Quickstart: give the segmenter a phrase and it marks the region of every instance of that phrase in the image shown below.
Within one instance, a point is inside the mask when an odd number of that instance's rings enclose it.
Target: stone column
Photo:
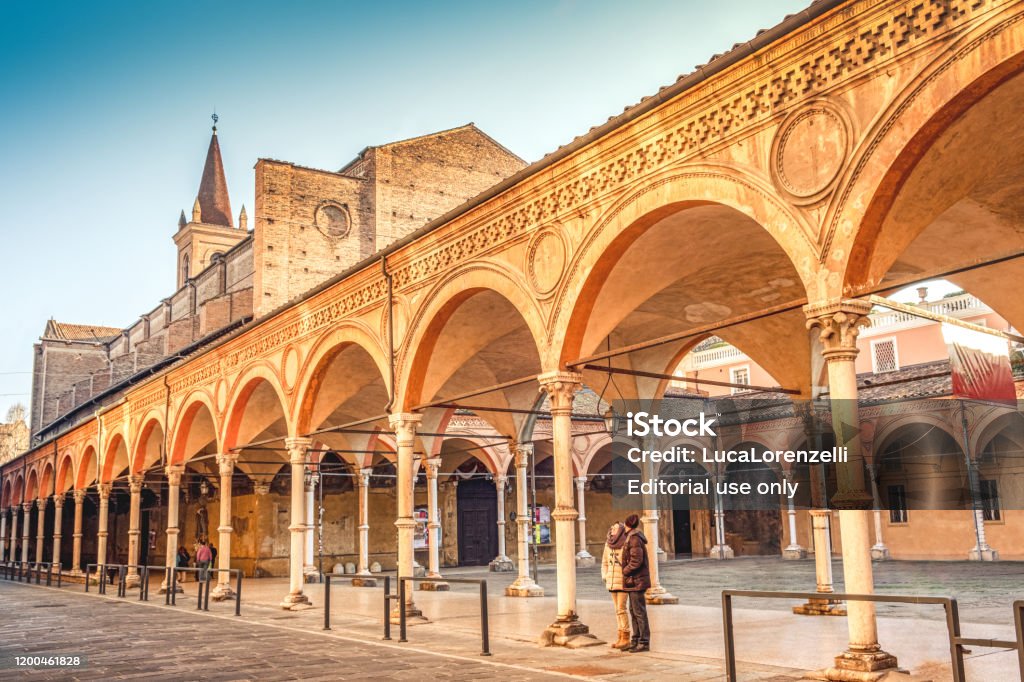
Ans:
[[[864,594],[873,592],[873,575],[870,550],[871,496],[865,491],[864,460],[858,431],[859,423],[855,360],[858,354],[857,339],[860,327],[869,324],[870,303],[846,299],[821,305],[808,305],[804,307],[808,329],[816,329],[827,366],[832,419],[837,447],[847,447],[848,462],[837,466],[838,491],[832,502],[838,510],[843,539],[842,545],[844,589],[850,593]],[[847,604],[849,648],[835,658],[835,667],[826,671],[829,678],[838,679],[853,673],[861,674],[897,669],[896,658],[881,649],[878,641],[875,605],[869,602],[856,601]]]
[[[812,523],[812,533],[815,556],[816,592],[825,595],[834,593],[831,550],[831,511],[824,509],[815,509],[809,511]],[[804,604],[793,608],[794,613],[804,615],[830,615],[841,616],[846,615],[846,609],[843,603],[826,598],[810,600]]]
[[[62,524],[63,508],[65,500],[65,495],[55,493],[53,498],[55,507],[53,537],[52,564],[55,571],[61,571],[61,556]]]
[[[75,508],[74,515],[73,540],[73,551],[71,573],[77,575],[82,574],[82,560],[81,555],[83,531],[82,530],[84,501],[87,495],[87,490],[83,489],[77,489],[73,492]]]
[[[140,534],[141,536],[141,494],[144,477],[139,475],[131,475],[128,479],[130,494],[130,508],[128,538],[129,542],[128,549],[128,565],[138,565]],[[126,578],[126,587],[133,588],[140,585],[140,577],[137,569],[129,566]]]
[[[109,483],[96,484],[99,495],[99,504],[97,540],[97,564],[106,566],[107,554],[108,528],[109,512],[109,499],[113,486]]]
[[[8,554],[7,533],[7,527],[8,509],[4,508],[0,510],[0,562],[6,562]]]
[[[232,537],[233,530],[232,521],[232,488],[234,469],[238,459],[238,453],[223,453],[217,456],[220,494],[218,535],[219,546],[218,551],[218,569],[223,569],[216,574],[216,587],[211,590],[211,598],[217,601],[234,598],[235,594],[231,586],[231,575],[227,570],[231,568]]]
[[[659,564],[659,524],[660,516],[657,495],[647,494],[643,496],[644,508],[642,518],[644,532],[648,539],[646,547],[648,558],[651,586],[645,593],[645,599],[648,604],[678,604],[679,600],[660,585]],[[655,463],[647,461],[642,465],[645,480],[652,481],[655,477]]]
[[[389,422],[396,436],[397,448],[397,517],[395,524],[398,530],[398,576],[414,576],[414,535],[416,522],[413,516],[414,504],[414,445],[417,428],[422,418],[421,414],[409,413],[397,413],[389,416]],[[407,618],[422,618],[422,612],[415,607],[413,596],[415,591],[410,583],[406,592],[406,602],[404,606]],[[396,605],[392,612],[392,619],[397,621],[398,614]]]
[[[572,435],[571,416],[575,392],[581,387],[582,375],[572,372],[556,371],[541,375],[537,378],[550,400],[554,465],[555,508],[551,515],[555,525],[558,617],[541,636],[542,644],[576,647],[600,643],[589,632],[589,628],[579,620],[576,608],[576,557],[575,524],[578,514],[574,504],[573,486]]]
[[[493,478],[496,490],[497,512],[498,552],[496,558],[489,563],[489,570],[493,572],[511,572],[515,570],[515,566],[507,555],[506,551],[506,535],[505,531],[506,525],[505,493],[507,477],[504,473],[498,473]]]
[[[30,526],[31,519],[30,515],[33,504],[32,502],[24,502],[22,506],[23,512],[22,521],[23,525],[22,548],[22,553],[21,558],[22,562],[29,562],[29,556]]]
[[[315,532],[317,525],[317,519],[315,501],[315,490],[319,478],[318,474],[310,474],[304,482],[306,501],[306,527],[303,566],[304,579],[308,582],[317,582],[319,578],[319,571],[314,561]]]
[[[724,559],[734,559],[734,550],[726,542],[724,515],[721,497],[716,488],[721,477],[716,475],[712,477],[712,483],[715,487],[712,493],[713,510],[713,514],[715,522],[715,543],[709,551],[709,558],[725,560]]]
[[[577,519],[577,527],[579,535],[579,549],[576,555],[576,566],[593,566],[595,562],[594,558],[587,549],[586,532],[585,497],[586,476],[575,477],[578,516]],[[656,542],[656,538],[651,541]]]
[[[873,560],[878,561],[886,560],[890,558],[889,550],[884,543],[882,524],[881,504],[874,467],[870,466],[868,471],[870,478],[870,482],[873,505],[873,515],[875,538],[875,542],[871,549],[871,555]]]
[[[533,444],[518,444],[513,447],[515,457],[516,479],[518,570],[518,578],[505,589],[506,596],[521,597],[544,596],[544,590],[530,577],[530,540],[532,520],[530,514],[527,472],[533,452]]]
[[[439,568],[440,540],[441,542],[438,501],[438,475],[441,462],[441,457],[432,457],[425,460],[427,478],[428,508],[428,522],[427,526],[428,540],[428,570],[425,576],[439,580],[420,583],[420,590],[447,591],[450,585],[442,580]]]
[[[793,560],[804,559],[806,556],[806,551],[799,543],[797,536],[797,531],[796,512],[793,499],[789,498],[787,505],[787,511],[789,538],[789,544],[783,549],[783,558],[787,560]]]
[[[359,513],[358,538],[359,556],[357,577],[352,579],[352,585],[358,587],[374,587],[378,584],[369,569],[369,510],[368,506],[370,477],[372,473],[372,468],[362,468],[356,480],[358,489],[359,501]]]
[[[291,533],[290,556],[290,590],[283,600],[281,606],[286,609],[303,608],[311,603],[304,593],[303,558],[305,542],[306,520],[305,516],[306,508],[304,485],[304,477],[307,453],[311,442],[310,438],[287,438],[285,443],[288,450],[291,469],[291,480],[290,484],[291,494],[290,521],[289,529]]]
[[[44,557],[45,523],[45,512],[47,504],[47,498],[41,497],[36,500],[36,506],[38,511],[37,516],[37,529],[35,553],[35,563],[42,563]]]
[[[11,519],[11,525],[9,561],[18,561],[17,550],[18,526],[18,505],[14,505],[10,507]]]
[[[176,558],[179,545],[179,515],[180,489],[184,466],[180,465],[166,466],[165,472],[168,480],[168,494],[167,498],[168,506],[166,537],[165,565],[172,569],[176,564]],[[160,587],[160,593],[165,593],[170,587],[165,576]],[[180,581],[176,582],[177,591],[182,591]]]

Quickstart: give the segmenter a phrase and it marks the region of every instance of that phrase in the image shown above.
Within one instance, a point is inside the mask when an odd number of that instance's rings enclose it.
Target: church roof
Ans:
[[[215,127],[211,137],[198,195],[198,201],[201,212],[201,222],[205,224],[219,225],[233,227],[232,214],[222,159]]]
[[[123,332],[120,328],[102,326],[65,323],[50,319],[41,338],[50,340],[73,341],[103,342],[118,336]]]

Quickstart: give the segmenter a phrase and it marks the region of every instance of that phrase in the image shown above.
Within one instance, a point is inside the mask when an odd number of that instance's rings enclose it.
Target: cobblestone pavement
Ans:
[[[152,680],[329,680],[476,680],[500,678],[508,681],[558,679],[562,676],[466,658],[456,658],[390,646],[300,633],[242,620],[217,619],[181,609],[174,610],[53,589],[0,582],[4,617],[0,629],[0,679],[73,680],[145,679]],[[19,669],[14,656],[46,656],[77,655],[86,658],[81,668]]]
[[[127,599],[81,592],[81,584],[60,589],[0,581],[0,600],[4,614],[18,614],[0,621],[0,680],[104,680],[113,679],[190,680],[494,680],[598,679],[625,682],[667,679],[682,682],[706,682],[723,679],[721,661],[703,658],[646,654],[637,658],[601,646],[576,650],[537,647],[534,639],[492,638],[493,658],[479,658],[479,630],[474,627],[424,626],[410,628],[409,643],[398,643],[397,626],[391,642],[380,642],[380,621],[353,611],[351,596],[369,596],[366,590],[339,589],[330,632],[322,632],[322,608],[293,612],[283,611],[263,593],[279,594],[287,586],[279,581],[254,581],[240,618],[232,618],[233,602],[211,604],[209,613],[195,611],[192,584],[185,584],[188,595],[179,597],[178,607],[166,607],[153,586],[152,603],[136,602],[137,592],[131,591]],[[83,655],[87,663],[80,668],[18,669],[14,656]],[[799,677],[799,670],[745,663],[742,680],[752,682],[792,682]],[[319,586],[310,586],[314,604],[322,601]]]
[[[1013,625],[1011,605],[1014,600],[1024,598],[1024,562],[1006,561],[993,563],[921,561],[888,561],[874,563],[876,592],[906,595],[949,596],[957,598],[962,622]],[[814,558],[797,561],[787,561],[777,557],[746,557],[727,561],[700,559],[663,562],[660,566],[661,583],[685,605],[720,607],[722,589],[737,589],[783,591],[813,591],[815,586]],[[582,599],[606,599],[607,595],[601,582],[599,567],[578,568],[578,596]],[[940,607],[878,604],[878,613],[883,616],[942,619]],[[738,606],[788,612],[793,603],[783,600],[737,601]],[[501,586],[498,574],[475,568],[445,569],[446,574],[494,579]],[[541,565],[538,582],[551,594],[555,593],[555,575],[553,566]],[[833,561],[835,590],[840,592],[844,583],[841,560]]]

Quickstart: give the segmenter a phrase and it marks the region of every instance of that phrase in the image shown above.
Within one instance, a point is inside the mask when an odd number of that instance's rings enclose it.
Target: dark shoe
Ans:
[[[621,649],[622,651],[626,652],[630,652],[640,644],[637,640],[631,640],[628,645]]]
[[[637,653],[648,652],[650,651],[649,644],[645,643],[639,643],[626,650],[631,653]]]

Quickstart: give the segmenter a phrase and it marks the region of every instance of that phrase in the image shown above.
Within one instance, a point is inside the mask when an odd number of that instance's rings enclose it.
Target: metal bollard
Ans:
[[[391,597],[390,586],[390,576],[384,576],[384,640],[391,640],[390,604]]]
[[[212,570],[208,570],[206,576],[206,583],[204,601],[204,611],[209,611],[209,603],[211,583],[213,572]]]
[[[105,595],[106,593],[107,577],[108,579],[106,565],[97,565],[98,590],[99,594]]]
[[[398,641],[401,643],[407,642],[406,618],[405,601],[406,581],[400,576],[398,576],[399,598],[398,610],[399,612],[399,624],[400,628]]]
[[[172,576],[172,580],[171,589],[168,594],[169,599],[172,606],[176,606],[177,578],[177,568],[173,566],[171,570]]]
[[[201,579],[197,581],[197,603],[196,610],[202,610],[203,594],[203,582]],[[197,578],[201,578],[201,573],[197,573]]]
[[[324,621],[323,630],[331,630],[330,621],[330,599],[331,577],[329,574],[324,576]]]
[[[489,634],[488,615],[487,592],[487,585],[485,580],[482,580],[480,584],[481,623],[482,641],[482,656],[491,656],[489,649]]]
[[[237,569],[236,597],[235,602],[235,616],[240,616],[240,605],[241,601],[242,581],[243,575],[241,569]]]
[[[118,597],[122,598],[126,597],[126,575],[127,571],[126,566],[122,565],[118,569]]]

